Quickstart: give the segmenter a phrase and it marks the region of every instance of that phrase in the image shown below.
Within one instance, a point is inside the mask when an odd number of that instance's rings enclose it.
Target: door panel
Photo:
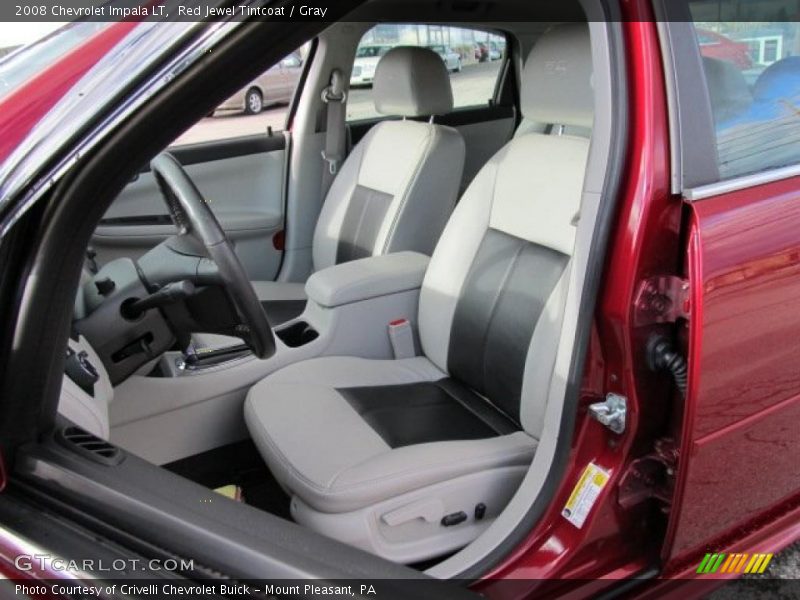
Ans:
[[[691,376],[684,427],[683,488],[679,511],[675,511],[673,558],[698,549],[716,539],[743,530],[742,524],[765,518],[800,491],[796,459],[800,454],[800,438],[796,432],[800,411],[800,241],[800,177],[700,200],[690,204],[691,223],[689,255],[690,284],[696,317],[691,326],[690,359]]]
[[[258,280],[273,280],[278,272],[282,256],[273,243],[274,236],[284,228],[284,184],[286,140],[282,133],[271,136],[262,135],[177,147],[170,150],[182,164],[210,205],[235,247],[237,254],[251,278]],[[113,203],[96,229],[92,242],[99,266],[119,257],[137,258],[175,232],[152,173],[147,169],[128,185]]]

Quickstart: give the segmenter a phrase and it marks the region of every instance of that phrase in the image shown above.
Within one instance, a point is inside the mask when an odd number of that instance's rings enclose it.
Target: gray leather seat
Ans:
[[[441,58],[428,48],[400,47],[391,50],[379,61],[374,78],[373,93],[375,109],[379,114],[404,118],[380,122],[353,148],[328,192],[315,229],[312,252],[314,270],[364,257],[408,250],[430,255],[456,202],[464,164],[465,148],[463,138],[455,129],[430,122],[406,121],[406,117],[429,117],[449,113],[454,106],[449,74]],[[268,302],[267,310],[274,325],[292,313],[301,311],[305,298],[302,283],[253,282],[260,300]]]
[[[422,356],[400,360],[370,360],[352,357],[327,357],[301,362],[280,370],[251,388],[245,406],[245,418],[253,439],[277,479],[292,495],[293,519],[317,531],[397,561],[414,562],[449,552],[469,543],[504,509],[529,467],[542,431],[547,396],[557,351],[575,236],[574,218],[579,210],[589,145],[587,137],[530,133],[515,137],[479,172],[453,213],[432,256],[421,291],[418,317]],[[586,24],[569,24],[544,34],[532,51],[524,67],[521,106],[526,118],[550,124],[590,128],[594,119],[589,38]]]

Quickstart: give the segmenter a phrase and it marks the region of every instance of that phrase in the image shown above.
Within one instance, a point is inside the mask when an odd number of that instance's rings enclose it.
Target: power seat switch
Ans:
[[[463,510],[458,512],[452,513],[447,515],[442,518],[441,523],[443,526],[448,527],[456,525],[461,523],[467,520],[467,515]]]

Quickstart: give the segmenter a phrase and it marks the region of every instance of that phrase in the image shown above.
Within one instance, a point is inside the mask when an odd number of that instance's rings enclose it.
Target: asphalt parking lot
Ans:
[[[239,113],[220,114],[203,119],[176,140],[175,145],[203,142],[266,132],[268,127],[272,127],[276,131],[284,129],[287,110],[286,106],[269,107],[258,115],[246,115]],[[464,65],[461,72],[451,74],[455,106],[473,106],[487,103],[493,92],[501,61]],[[357,88],[350,90],[347,107],[347,120],[358,120],[376,116],[372,102],[372,88]]]
[[[796,600],[800,595],[800,543],[796,543],[780,552],[776,553],[769,566],[766,573],[758,575],[748,575],[721,588],[708,596],[708,600],[758,600],[765,598],[780,600]]]

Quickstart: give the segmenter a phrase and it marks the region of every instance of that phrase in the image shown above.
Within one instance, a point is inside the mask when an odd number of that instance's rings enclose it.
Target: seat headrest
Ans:
[[[524,118],[541,123],[591,127],[593,122],[592,57],[588,23],[571,23],[555,26],[544,33],[532,49],[524,66],[521,93],[521,109]]]
[[[747,109],[753,103],[753,98],[744,76],[736,66],[729,62],[722,60],[706,57],[702,57],[703,67],[707,79],[710,99],[714,120],[718,123],[726,121],[737,116]]]
[[[442,58],[435,52],[427,48],[405,46],[392,49],[383,56],[377,65],[373,83],[373,96],[376,109],[380,114],[409,117],[439,115],[449,113],[453,107],[453,97],[449,74]]]

